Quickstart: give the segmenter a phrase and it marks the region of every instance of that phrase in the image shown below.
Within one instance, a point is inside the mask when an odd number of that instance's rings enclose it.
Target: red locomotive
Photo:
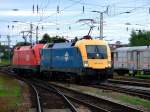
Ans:
[[[25,72],[31,72],[29,73],[33,72],[36,73],[34,72],[38,72],[40,65],[40,49],[43,48],[44,44],[34,44],[36,45],[24,46],[19,46],[14,49],[12,63],[14,71],[18,73]]]

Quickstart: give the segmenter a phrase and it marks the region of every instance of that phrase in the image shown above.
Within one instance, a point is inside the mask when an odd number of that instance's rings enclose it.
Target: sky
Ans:
[[[150,31],[150,0],[0,0],[0,41],[7,44],[7,35],[10,35],[11,44],[15,44],[17,42],[23,41],[22,35],[22,31],[30,31],[30,24],[33,24],[33,42],[35,42],[35,36],[36,30],[37,25],[39,29],[38,34],[40,40],[43,34],[47,33],[51,36],[57,36],[55,35],[63,36],[68,39],[71,39],[75,37],[81,37],[88,34],[91,25],[94,25],[94,27],[90,35],[95,38],[99,36],[99,32],[100,32],[99,28],[100,14],[92,11],[106,12],[103,15],[103,35],[104,39],[111,43],[115,43],[116,41],[120,41],[123,43],[129,43],[130,34],[132,30],[141,30]],[[94,24],[89,21],[78,21],[82,19],[90,19],[94,20]],[[34,11],[32,10],[34,5]],[[25,35],[29,35],[26,32]],[[37,10],[37,5],[38,7],[38,13]],[[17,11],[13,9],[18,9]],[[84,6],[84,11],[83,9]],[[29,42],[29,38],[28,39]]]

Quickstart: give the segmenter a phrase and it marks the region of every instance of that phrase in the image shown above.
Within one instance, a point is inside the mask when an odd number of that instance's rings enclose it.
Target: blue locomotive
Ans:
[[[97,39],[83,39],[81,40],[80,40],[75,43],[70,42],[60,43],[50,44],[46,44],[41,51],[41,57],[40,70],[44,75],[48,74],[46,75],[51,78],[52,77],[58,78],[58,77],[62,79],[62,77],[74,78],[79,80],[83,79],[84,81],[85,79],[88,80],[97,79],[104,80],[112,76],[111,61],[111,55],[109,47],[106,41]]]

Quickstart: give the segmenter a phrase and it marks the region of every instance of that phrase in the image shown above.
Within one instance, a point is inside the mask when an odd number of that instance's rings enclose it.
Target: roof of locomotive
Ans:
[[[49,43],[45,44],[43,48],[68,48],[73,46],[73,43],[71,42],[65,42],[61,43]]]
[[[77,46],[82,44],[83,45],[94,45],[98,44],[96,45],[100,44],[105,45],[108,43],[104,40],[94,39],[81,39],[83,40],[79,40],[76,42],[70,42],[56,43],[51,43],[45,44],[43,48],[66,48],[75,47],[73,46],[77,47]]]
[[[75,46],[82,45],[80,44],[85,45],[107,45],[108,44],[105,40],[95,39],[83,39],[78,41],[77,41],[75,45]]]
[[[65,42],[63,43],[55,43],[53,46],[53,48],[67,48],[72,47],[72,42]]]
[[[118,51],[122,52],[127,51],[137,51],[150,50],[150,47],[146,46],[137,46],[135,47],[123,47],[117,48],[113,51],[115,52],[119,52]]]
[[[15,50],[25,50],[34,49],[40,47],[41,47],[45,44],[34,44],[36,45],[31,45],[23,46],[19,46],[15,47]]]

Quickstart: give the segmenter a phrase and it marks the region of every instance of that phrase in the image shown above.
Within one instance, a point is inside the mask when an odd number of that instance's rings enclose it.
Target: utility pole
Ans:
[[[26,44],[27,42],[27,37],[25,36],[25,32],[28,32],[26,31],[22,31],[20,32],[24,35],[22,37],[25,41]]]
[[[9,64],[11,64],[11,53],[10,44],[11,40],[10,42],[10,37],[11,36],[7,35],[8,43],[8,51],[9,57],[8,55]]]
[[[23,39],[25,40],[25,44],[27,42],[26,38],[24,34],[26,32],[22,32],[23,34]]]
[[[103,39],[103,13],[105,12],[100,12],[100,38]]]
[[[31,22],[30,27],[30,38],[29,36],[30,40],[31,45],[32,43],[32,36],[33,26]]]
[[[101,14],[100,15],[99,25],[100,29],[99,36],[100,39],[103,39],[103,14],[107,11],[102,12],[98,11],[91,11],[94,12]]]
[[[100,20],[99,23],[100,21],[99,26],[100,24],[99,28],[100,26],[100,31],[99,35],[100,39],[103,39],[103,14],[106,13],[108,14],[108,8],[110,7],[107,6],[106,10],[102,12],[98,11],[93,11],[91,12],[95,12],[100,14]]]
[[[37,25],[36,30],[36,43],[38,43],[38,29],[39,29]]]
[[[1,39],[1,34],[0,37]],[[1,41],[0,44],[1,46]]]
[[[7,35],[8,43],[9,48],[10,46],[10,37],[11,36]]]

